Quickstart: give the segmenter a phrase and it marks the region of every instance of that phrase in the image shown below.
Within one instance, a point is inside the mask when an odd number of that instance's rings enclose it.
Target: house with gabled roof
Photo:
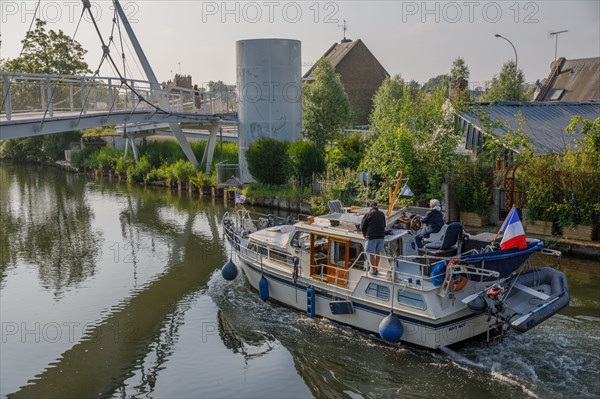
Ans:
[[[539,86],[534,95],[534,101],[570,101],[585,102],[589,101],[600,100],[600,57],[588,58],[569,60],[562,57],[552,63],[549,75],[545,80],[543,84]]]
[[[375,93],[389,74],[360,38],[356,40],[344,39],[339,43],[334,43],[323,55],[333,66],[336,72],[340,75],[342,83],[349,98],[355,117],[355,125],[367,125],[369,116],[373,107],[373,97]],[[314,79],[313,73],[314,67],[311,67],[303,77],[303,81],[310,82]]]

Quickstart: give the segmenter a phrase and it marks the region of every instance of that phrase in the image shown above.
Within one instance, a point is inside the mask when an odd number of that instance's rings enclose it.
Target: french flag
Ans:
[[[517,208],[513,207],[504,222],[501,228],[501,232],[503,233],[503,237],[499,247],[502,249],[515,248],[522,249],[527,248],[527,244],[524,229],[517,212]]]

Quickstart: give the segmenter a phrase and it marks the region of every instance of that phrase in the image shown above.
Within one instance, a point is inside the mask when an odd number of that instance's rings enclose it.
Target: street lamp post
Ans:
[[[514,51],[515,55],[515,83],[517,82],[518,74],[518,61],[517,52],[515,47],[512,42],[508,39],[499,34],[495,34],[495,37],[504,39],[505,40],[510,44]],[[520,97],[518,93],[519,92],[519,88],[515,85],[514,90],[515,88],[515,101],[517,101]]]
[[[508,39],[499,34],[495,34],[494,36],[498,38],[501,38],[507,41],[512,47],[514,51],[515,55],[515,64],[516,68],[514,69],[518,69],[518,61],[517,52],[515,47],[512,42]]]

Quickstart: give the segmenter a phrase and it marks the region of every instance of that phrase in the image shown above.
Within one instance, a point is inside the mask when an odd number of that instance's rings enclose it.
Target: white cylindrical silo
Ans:
[[[250,144],[262,137],[269,137],[284,141],[294,142],[302,139],[301,70],[301,42],[297,40],[281,39],[253,39],[236,41],[238,110],[238,126],[240,179],[245,182],[252,181],[245,158],[245,153]]]

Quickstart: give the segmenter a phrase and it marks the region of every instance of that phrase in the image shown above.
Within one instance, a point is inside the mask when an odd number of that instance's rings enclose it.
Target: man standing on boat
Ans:
[[[415,241],[418,248],[423,248],[423,240],[425,237],[429,237],[430,234],[439,232],[444,225],[444,216],[441,210],[439,201],[436,199],[430,199],[430,209],[425,216],[420,218],[421,223],[425,225],[421,230],[415,237]]]
[[[376,202],[371,202],[371,209],[366,213],[361,222],[361,229],[363,236],[367,239],[366,252],[370,254],[370,261],[371,267],[370,274],[376,275],[379,262],[379,255],[385,254],[384,246],[384,242],[386,223],[386,217],[384,213],[379,210]]]

